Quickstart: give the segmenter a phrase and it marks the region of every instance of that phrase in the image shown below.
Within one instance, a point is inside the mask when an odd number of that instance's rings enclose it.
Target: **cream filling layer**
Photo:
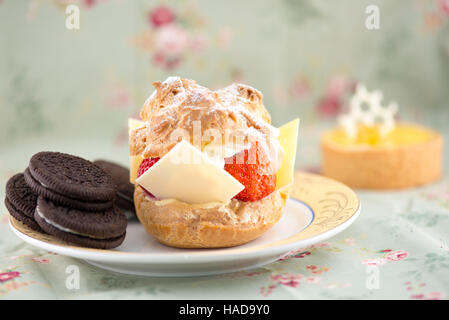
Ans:
[[[168,198],[164,199],[161,199],[154,202],[156,206],[163,206],[171,204],[187,205],[193,208],[210,209],[210,208],[221,207],[226,206],[231,200],[227,202],[210,202],[193,204],[185,202],[172,198]]]
[[[71,229],[67,228],[64,227],[52,221],[47,218],[39,211],[39,207],[36,207],[36,211],[39,217],[43,219],[46,223],[54,227],[59,230],[77,235],[94,239],[100,239],[104,240],[105,238],[98,237],[81,233]]]

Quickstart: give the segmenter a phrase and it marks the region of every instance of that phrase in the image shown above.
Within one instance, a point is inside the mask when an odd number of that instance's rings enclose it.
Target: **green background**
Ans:
[[[103,1],[0,0],[0,193],[3,198],[6,179],[27,167],[29,158],[38,151],[47,150],[68,152],[91,159],[106,158],[128,164],[127,118],[137,115],[144,101],[153,91],[151,83],[175,75],[197,80],[199,84],[212,88],[219,88],[236,81],[244,82],[262,91],[274,125],[279,126],[299,115],[301,121],[296,167],[316,171],[320,164],[319,138],[324,129],[335,126],[337,115],[344,110],[357,82],[364,82],[369,90],[379,89],[384,92],[385,105],[392,100],[399,102],[399,119],[430,126],[441,131],[447,142],[449,115],[449,0],[405,0],[386,1],[331,0],[161,1]],[[449,252],[449,185],[446,155],[444,179],[427,187],[395,192],[359,192],[363,209],[360,218],[345,232],[318,246],[299,249],[287,259],[256,270],[221,276],[180,279],[158,279],[124,276],[96,269],[83,262],[41,251],[24,244],[8,230],[6,213],[0,216],[0,298],[338,298],[386,298],[417,299],[448,298]],[[72,293],[64,288],[65,266],[79,264],[83,278],[82,289]],[[65,26],[65,5],[76,2],[80,9],[80,30],[68,30]],[[380,264],[381,288],[373,291],[366,288],[366,264]],[[366,7],[373,4],[380,8],[380,30],[369,30],[365,27]],[[168,30],[154,24],[150,18],[162,4],[174,17]],[[389,252],[399,253],[400,261],[390,260]]]

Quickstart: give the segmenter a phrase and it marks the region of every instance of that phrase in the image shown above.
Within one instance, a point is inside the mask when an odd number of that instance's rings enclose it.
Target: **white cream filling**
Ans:
[[[168,198],[166,199],[157,200],[153,203],[157,206],[162,206],[170,204],[176,204],[176,203],[180,204],[184,204],[194,208],[210,209],[211,208],[226,206],[228,202],[211,202],[195,204],[188,203],[172,198]]]
[[[68,228],[66,228],[50,220],[44,216],[43,215],[39,210],[39,207],[36,207],[36,211],[39,217],[43,219],[46,223],[54,227],[59,230],[70,233],[78,235],[85,237],[96,239],[105,239],[103,238],[97,237],[90,235],[84,234]]]

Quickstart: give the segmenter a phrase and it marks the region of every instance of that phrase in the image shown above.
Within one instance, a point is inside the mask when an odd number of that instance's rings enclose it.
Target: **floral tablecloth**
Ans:
[[[127,164],[127,118],[137,115],[141,106],[152,90],[151,82],[175,75],[191,78],[211,88],[219,88],[234,82],[244,82],[261,90],[275,126],[279,126],[299,116],[301,120],[297,168],[317,172],[320,163],[319,138],[324,129],[335,125],[336,116],[344,110],[357,82],[364,82],[370,90],[381,89],[385,95],[385,104],[394,99],[400,106],[399,119],[427,125],[443,132],[448,142],[449,96],[449,1],[402,0],[338,1],[311,0],[295,1],[245,0],[212,1],[206,0],[149,1],[87,0],[0,0],[0,197],[4,198],[4,186],[9,177],[25,168],[34,153],[44,150],[67,152],[90,159],[105,158]],[[426,187],[396,192],[357,192],[361,199],[362,211],[357,221],[343,232],[327,241],[308,248],[299,248],[283,259],[259,269],[224,275],[193,278],[150,278],[122,275],[98,269],[84,262],[36,249],[24,243],[10,231],[5,207],[0,203],[0,299],[104,299],[108,298],[187,299],[449,299],[449,175],[446,149],[445,174],[441,181]],[[67,289],[67,266],[79,266],[81,282],[78,289]],[[373,4],[380,11],[379,29],[367,29],[366,22]],[[73,17],[76,8],[80,10],[80,26],[75,27]]]
[[[357,191],[362,203],[362,211],[358,219],[346,230],[327,241],[305,248],[298,248],[279,261],[257,269],[222,275],[185,278],[156,278],[124,275],[98,269],[85,262],[37,249],[23,242],[9,230],[7,214],[3,204],[0,217],[0,299],[216,299],[449,299],[449,190],[449,179],[447,172],[442,180],[432,185],[410,190],[390,192],[377,192]],[[68,146],[62,141],[59,145],[53,136],[45,140],[24,142],[12,149],[8,156],[2,155],[4,167],[22,170],[33,153],[42,149],[62,150],[83,150],[82,155],[90,159],[98,158],[100,151],[95,148],[100,142],[73,142]],[[78,265],[80,277],[79,289],[67,286],[67,266]],[[118,161],[124,157],[117,156],[113,147],[101,149],[101,156]],[[15,171],[2,172],[1,195],[3,199],[5,179]]]

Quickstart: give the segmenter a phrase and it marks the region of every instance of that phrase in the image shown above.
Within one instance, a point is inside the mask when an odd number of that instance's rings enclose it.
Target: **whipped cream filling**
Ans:
[[[206,154],[210,160],[212,160],[219,168],[224,168],[225,163],[225,159],[231,157],[240,152],[250,148],[250,144],[226,144],[222,145],[210,144],[203,148],[202,152]]]
[[[147,192],[141,185],[138,186],[144,191],[145,197],[149,198],[153,201],[156,206],[163,206],[171,204],[187,205],[191,207],[205,209],[220,207],[223,207],[227,205],[232,199],[227,202],[210,202],[200,203],[194,204],[185,202],[174,198],[170,198],[160,199],[150,195]]]
[[[171,204],[174,204],[187,205],[194,208],[199,208],[206,209],[219,207],[224,206],[225,206],[231,201],[225,202],[210,202],[194,204],[188,203],[172,198],[169,198],[165,199],[159,199],[153,203],[157,206],[163,206]]]

